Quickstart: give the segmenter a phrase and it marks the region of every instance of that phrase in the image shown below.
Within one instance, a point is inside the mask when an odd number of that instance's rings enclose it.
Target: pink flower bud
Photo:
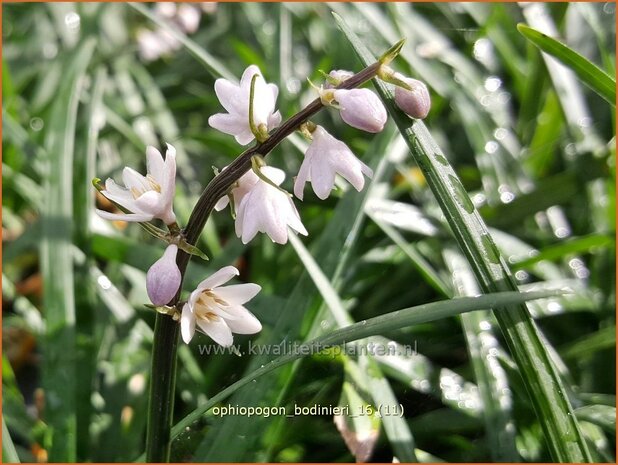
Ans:
[[[396,77],[410,86],[413,90],[408,90],[402,87],[395,87],[395,101],[398,107],[411,117],[419,119],[424,119],[429,113],[431,105],[430,94],[425,84],[421,81],[403,76],[399,73],[394,73]]]
[[[169,245],[160,259],[153,264],[147,272],[146,283],[148,295],[152,303],[157,306],[163,306],[170,302],[176,294],[181,284],[181,274],[176,262],[176,257],[178,249],[177,245]]]
[[[375,133],[382,131],[387,119],[387,113],[385,108],[378,96],[369,89],[354,89],[350,90],[340,89],[334,91],[334,97],[340,107],[340,113],[343,120],[351,126],[368,132]]]

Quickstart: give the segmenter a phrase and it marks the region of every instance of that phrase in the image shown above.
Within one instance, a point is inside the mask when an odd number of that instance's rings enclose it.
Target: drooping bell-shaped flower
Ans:
[[[281,124],[281,113],[275,110],[276,101],[278,94],[278,87],[274,84],[265,82],[259,69],[256,65],[251,65],[244,71],[239,86],[225,79],[216,79],[215,84],[215,92],[222,105],[228,113],[219,113],[211,116],[208,121],[211,127],[227,134],[233,135],[238,143],[242,145],[248,145],[255,137],[249,122],[249,107],[251,83],[253,76],[257,75],[254,91],[253,112],[253,119],[255,126],[263,132],[267,132]]]
[[[333,95],[340,108],[340,114],[343,120],[349,125],[362,130],[372,133],[376,133],[382,131],[387,120],[387,112],[379,97],[375,93],[368,89],[339,89],[333,91]]]
[[[175,190],[176,162],[176,149],[168,143],[165,161],[159,151],[151,146],[147,147],[146,153],[147,157],[147,175],[143,176],[131,168],[125,167],[123,171],[123,180],[125,187],[118,186],[112,179],[106,179],[105,188],[101,192],[105,197],[128,210],[131,213],[112,213],[96,209],[97,214],[107,220],[120,220],[132,222],[146,222],[157,218],[162,220],[168,225],[175,223],[176,218],[173,209],[173,201]]]
[[[178,250],[177,246],[172,244],[167,247],[162,257],[151,266],[147,273],[146,279],[146,283],[148,295],[152,303],[157,306],[163,306],[170,302],[177,292],[181,284],[181,273],[176,263],[176,258]]]
[[[251,283],[222,286],[235,276],[239,276],[239,272],[234,266],[226,266],[201,282],[196,290],[192,292],[187,302],[183,307],[180,320],[182,340],[188,344],[193,337],[197,326],[199,330],[210,337],[217,343],[226,347],[233,344],[233,333],[240,334],[254,334],[263,329],[258,319],[247,309],[243,305],[254,297],[262,289],[259,285]]]
[[[404,76],[399,73],[394,73],[395,78],[402,81],[411,87],[411,91],[399,86],[395,86],[395,102],[400,109],[413,118],[424,119],[429,113],[431,105],[430,95],[426,85],[422,82],[418,80]]]
[[[374,175],[372,170],[355,156],[346,144],[330,135],[323,127],[317,126],[312,135],[312,141],[307,150],[302,164],[294,184],[294,192],[297,197],[302,200],[305,183],[309,180],[317,197],[323,200],[327,198],[334,187],[336,174],[340,175],[353,185],[356,190],[361,191],[364,186],[364,175],[370,178]]]
[[[308,234],[289,195],[276,187],[261,179],[257,181],[242,198],[239,204],[235,224],[236,235],[246,244],[259,232],[266,233],[275,243],[284,244],[288,241],[288,226],[295,231],[303,235]],[[281,184],[285,178],[285,172],[276,168],[266,166],[261,168],[261,173],[277,186]]]

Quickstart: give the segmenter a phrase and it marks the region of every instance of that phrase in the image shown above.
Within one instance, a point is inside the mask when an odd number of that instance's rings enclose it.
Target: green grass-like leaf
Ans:
[[[75,326],[76,322],[72,242],[73,200],[72,182],[75,133],[79,100],[83,78],[96,44],[90,40],[84,42],[67,67],[65,80],[54,103],[47,143],[50,169],[45,182],[44,230],[45,238],[41,243],[41,263],[44,287],[44,302],[46,323],[45,352],[42,374],[42,382],[46,396],[46,419],[49,429],[50,444],[48,444],[50,461],[71,462],[76,461],[76,409],[77,375],[75,355],[76,345]]]
[[[6,425],[4,417],[2,419],[2,463],[19,463],[20,461],[16,450],[14,445],[10,434]]]
[[[553,291],[523,293],[515,292],[504,292],[481,296],[460,298],[420,305],[404,309],[362,321],[330,333],[299,345],[297,350],[273,360],[255,370],[209,399],[205,404],[197,408],[172,428],[172,438],[177,437],[214,406],[244,386],[284,365],[329,347],[341,345],[386,332],[457,315],[465,312],[487,308],[503,308],[509,305],[560,294]]]
[[[460,247],[466,256],[478,281],[485,292],[516,290],[517,286],[497,248],[482,219],[449,162],[423,123],[417,120],[413,121],[397,108],[391,90],[380,80],[375,85],[410,149],[411,153],[422,171],[448,222]],[[525,305],[515,305],[505,312],[496,312],[497,319],[518,365],[545,434],[549,448],[555,460],[581,462],[590,460],[590,455],[558,373]],[[376,59],[340,16],[334,14],[337,22],[365,67]]]
[[[602,97],[609,103],[614,106],[616,101],[616,81],[601,69],[571,48],[539,31],[524,24],[518,24],[517,28],[521,34],[529,40],[542,51],[555,57],[568,67],[574,71],[581,81]]]

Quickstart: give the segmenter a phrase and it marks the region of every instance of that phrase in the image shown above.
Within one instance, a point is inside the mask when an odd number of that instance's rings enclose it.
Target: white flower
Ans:
[[[123,171],[123,181],[126,188],[119,186],[111,179],[107,179],[105,183],[105,189],[100,192],[110,200],[130,211],[127,215],[123,213],[115,214],[100,210],[95,210],[102,218],[110,220],[119,220],[137,222],[146,222],[156,218],[163,220],[168,225],[174,223],[176,219],[173,210],[173,199],[175,191],[176,159],[175,161],[176,151],[172,145],[167,144],[168,149],[164,160],[160,152],[152,146],[148,146],[146,151],[148,175],[143,176],[127,166]]]
[[[305,183],[310,180],[314,191],[318,197],[323,200],[327,198],[334,186],[336,174],[339,174],[352,184],[356,190],[361,191],[364,186],[364,175],[370,178],[373,176],[373,171],[353,154],[346,144],[333,137],[322,126],[317,126],[312,135],[313,139],[305,154],[304,159],[294,184],[294,192],[297,197],[302,200]]]
[[[399,73],[394,73],[394,77],[404,82],[410,86],[413,90],[408,90],[402,87],[395,86],[395,101],[398,107],[411,117],[419,119],[424,119],[429,113],[431,105],[431,101],[429,92],[425,84],[418,80],[404,76]]]
[[[233,196],[235,208],[238,208],[242,199],[259,180],[258,176],[251,170],[250,170],[239,178],[234,188],[232,188],[231,193]],[[219,200],[214,207],[216,211],[221,211],[229,204],[229,197],[226,195]]]
[[[140,29],[137,33],[137,40],[140,57],[145,61],[153,61],[176,50],[181,47],[181,42],[167,30],[163,29],[157,29],[155,32],[147,29]]]
[[[181,273],[176,262],[178,247],[172,244],[167,247],[162,257],[153,264],[147,272],[146,283],[148,295],[152,303],[157,306],[163,306],[170,302],[177,292],[180,286],[182,278]]]
[[[196,290],[192,292],[187,302],[183,307],[180,322],[183,341],[188,344],[194,335],[196,326],[205,334],[212,338],[217,343],[226,347],[232,345],[233,341],[232,333],[241,334],[253,334],[259,332],[262,328],[261,324],[253,314],[242,305],[253,298],[262,289],[259,285],[251,283],[219,287],[240,273],[234,266],[228,266],[221,269],[200,283]]]
[[[178,6],[176,17],[179,24],[184,31],[189,34],[192,34],[197,31],[201,17],[201,10],[193,5],[185,3],[183,3]]]
[[[297,232],[304,235],[308,234],[302,223],[292,200],[288,194],[260,179],[250,189],[242,198],[238,207],[235,225],[236,234],[246,244],[259,232],[266,233],[275,243],[284,244],[288,241],[288,226]],[[283,171],[276,168],[266,166],[261,169],[262,174],[267,177],[278,186],[283,182],[285,175]]]
[[[262,126],[267,132],[281,124],[281,115],[279,111],[274,111],[279,88],[274,84],[267,84],[261,74],[259,68],[255,65],[251,65],[244,71],[239,86],[225,79],[216,79],[215,84],[215,91],[219,100],[228,113],[219,113],[211,116],[208,121],[211,127],[227,134],[233,135],[239,144],[246,145],[254,139],[249,123],[249,102],[251,82],[254,75],[258,75],[255,85],[253,108],[253,118],[256,128]]]
[[[387,113],[385,108],[378,96],[369,89],[339,89],[333,91],[334,99],[338,102],[342,119],[349,125],[368,132],[375,133],[382,131],[387,120]]]

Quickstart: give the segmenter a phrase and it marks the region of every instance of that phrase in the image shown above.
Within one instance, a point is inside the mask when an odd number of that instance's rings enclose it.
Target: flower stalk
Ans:
[[[146,462],[168,462],[170,457],[170,435],[175,387],[178,338],[180,325],[171,316],[157,312],[155,325],[146,446]],[[224,170],[212,179],[203,191],[192,212],[183,233],[186,243],[194,247],[210,214],[220,198],[228,194],[231,188],[252,166],[253,156],[265,157],[281,142],[305,123],[325,106],[318,97],[307,106],[261,140],[257,138],[257,143],[243,152]],[[381,66],[381,62],[376,62],[339,84],[335,89],[354,89],[377,75]],[[168,305],[172,307],[178,304],[185,274],[191,255],[179,247],[176,260],[181,276],[181,285],[176,295]]]

